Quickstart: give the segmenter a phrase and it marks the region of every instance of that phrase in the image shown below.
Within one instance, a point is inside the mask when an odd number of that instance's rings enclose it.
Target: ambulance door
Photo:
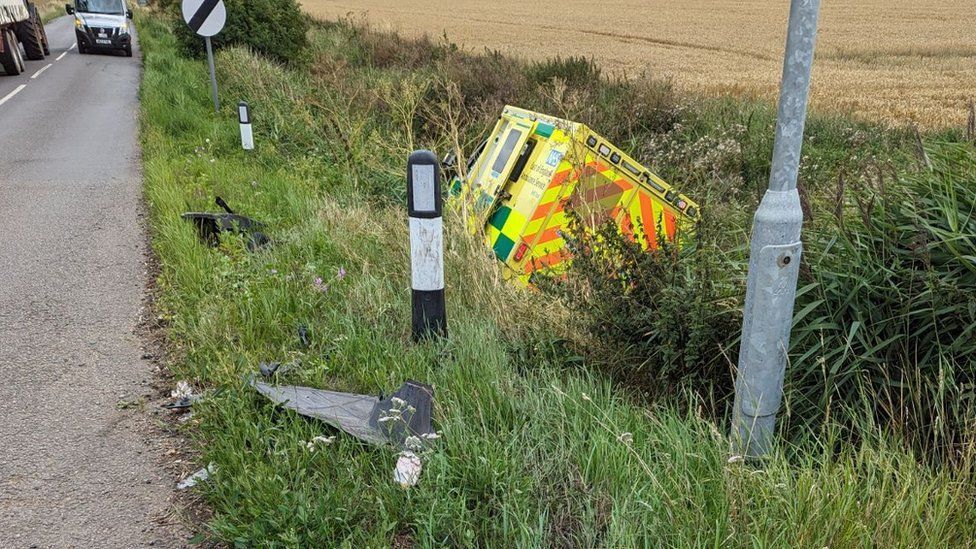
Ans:
[[[500,199],[505,200],[511,197],[506,194],[506,188],[509,183],[509,176],[523,150],[532,131],[532,125],[517,122],[506,129],[500,136],[497,144],[492,151],[493,155],[486,158],[485,164],[480,167],[478,177],[480,192],[475,204],[475,209],[483,219],[488,219]]]

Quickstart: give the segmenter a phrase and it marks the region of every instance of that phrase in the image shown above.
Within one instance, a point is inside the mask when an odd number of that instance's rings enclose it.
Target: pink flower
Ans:
[[[346,275],[346,270],[341,265],[338,269],[337,278],[338,280],[342,280]]]
[[[313,287],[317,290],[323,292],[327,292],[329,289],[329,285],[323,283],[323,279],[320,277],[316,277],[314,281]]]

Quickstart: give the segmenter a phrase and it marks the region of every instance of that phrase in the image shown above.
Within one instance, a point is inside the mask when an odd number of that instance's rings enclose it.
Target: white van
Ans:
[[[75,4],[65,4],[66,12],[75,16],[75,29],[79,53],[83,54],[98,50],[122,50],[127,56],[132,57],[132,45],[129,19],[133,16],[123,0],[75,0]]]

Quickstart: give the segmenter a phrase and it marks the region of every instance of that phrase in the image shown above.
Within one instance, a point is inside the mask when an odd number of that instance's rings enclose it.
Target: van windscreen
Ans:
[[[76,5],[77,11],[85,13],[123,15],[125,14],[125,9],[122,0],[77,0]]]

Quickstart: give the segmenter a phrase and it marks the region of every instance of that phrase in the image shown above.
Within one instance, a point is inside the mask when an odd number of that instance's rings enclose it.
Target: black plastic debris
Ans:
[[[271,362],[262,362],[259,363],[259,371],[263,377],[270,378],[276,375],[283,375],[292,369],[296,364],[293,362],[283,364],[277,361]]]
[[[359,439],[374,445],[392,444],[403,448],[407,436],[422,436],[434,433],[431,420],[433,404],[433,390],[431,386],[416,381],[408,380],[388,398],[381,399],[374,396],[336,392],[297,386],[275,386],[252,378],[251,383],[256,390],[274,402],[305,416],[321,420]]]
[[[168,403],[162,405],[163,408],[171,410],[183,410],[191,408],[196,399],[191,396],[184,396],[172,402]]]
[[[302,349],[310,349],[311,343],[308,327],[303,324],[299,324],[297,330],[300,344]]]
[[[264,246],[270,242],[269,238],[259,230],[265,227],[263,223],[242,215],[235,213],[219,195],[215,201],[218,206],[222,208],[225,212],[189,212],[182,214],[182,218],[191,221],[197,229],[200,238],[210,246],[216,246],[219,241],[219,233],[224,232],[231,232],[239,234],[247,238],[247,249],[253,251]]]
[[[193,388],[189,382],[182,380],[177,383],[175,388],[171,393],[171,401],[162,405],[163,408],[173,411],[182,411],[190,409],[194,404],[200,400],[202,396],[193,392]]]

